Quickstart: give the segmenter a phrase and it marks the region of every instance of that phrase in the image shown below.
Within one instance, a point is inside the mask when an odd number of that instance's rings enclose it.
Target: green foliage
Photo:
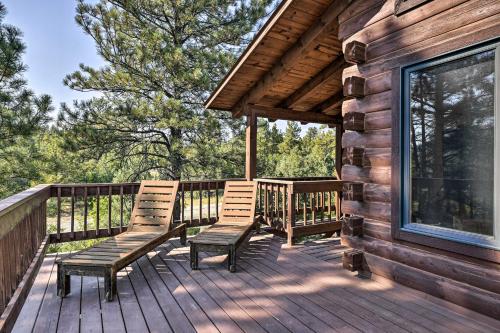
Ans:
[[[275,172],[266,175],[275,176],[291,177],[310,176],[333,176],[335,168],[335,131],[329,129],[325,127],[317,128],[313,127],[309,128],[303,137],[300,136],[300,128],[297,123],[288,122],[287,128],[283,136],[282,142],[277,145],[278,148],[272,160],[276,160]]]
[[[37,96],[29,89],[23,75],[26,68],[22,61],[22,56],[26,48],[21,40],[22,34],[18,28],[3,23],[6,13],[6,7],[0,3],[0,197],[7,196],[30,186],[33,181],[37,180],[38,176],[36,161],[41,157],[38,152],[39,144],[34,137],[46,128],[49,118],[49,113],[52,109],[50,96],[45,95]]]
[[[67,149],[78,150],[89,156],[95,156],[99,159],[110,154],[120,158],[122,170],[126,166],[132,173],[131,178],[138,179],[145,177],[162,178],[230,176],[234,169],[229,163],[240,162],[230,160],[231,149],[222,150],[216,149],[231,132],[238,121],[230,120],[228,116],[205,111],[202,104],[210,92],[235,60],[235,51],[247,43],[243,38],[249,34],[266,11],[271,0],[236,1],[232,0],[165,1],[151,0],[144,1],[103,0],[96,4],[88,4],[78,1],[76,22],[95,42],[98,53],[106,60],[107,66],[97,69],[82,64],[79,70],[67,76],[64,83],[73,89],[83,91],[98,91],[104,93],[104,97],[74,104],[72,108],[64,105],[58,121],[67,140]]]

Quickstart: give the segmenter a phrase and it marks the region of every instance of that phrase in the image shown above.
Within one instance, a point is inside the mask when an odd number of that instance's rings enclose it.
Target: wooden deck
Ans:
[[[200,254],[200,271],[192,271],[189,267],[189,247],[180,247],[178,240],[169,241],[118,274],[118,297],[111,304],[103,300],[103,279],[72,276],[72,293],[62,300],[56,296],[56,255],[47,256],[43,264],[14,328],[14,332],[163,332],[356,332],[500,332],[500,322],[463,308],[383,279],[369,280],[360,279],[341,268],[340,258],[343,248],[337,239],[320,240],[288,248],[283,239],[265,233],[254,236],[239,249],[238,273],[229,273],[221,263],[226,256],[209,257]]]

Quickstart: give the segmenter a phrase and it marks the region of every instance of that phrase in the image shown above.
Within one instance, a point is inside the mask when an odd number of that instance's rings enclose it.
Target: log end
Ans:
[[[347,77],[344,82],[343,89],[343,93],[345,97],[350,98],[361,98],[365,96],[365,78],[364,78],[357,76],[350,76],[352,77]]]
[[[353,41],[349,43],[348,43],[345,48],[344,59],[345,57],[346,62],[354,64],[361,64],[366,62],[366,51],[367,45],[361,42],[357,41]]]
[[[342,264],[343,264],[343,268],[348,270],[352,272],[362,270],[363,266],[363,252],[358,250],[348,250],[343,253]]]
[[[364,220],[362,217],[352,216],[353,217],[348,217],[343,220],[342,227],[342,235],[350,237],[362,237],[363,235],[363,224]]]

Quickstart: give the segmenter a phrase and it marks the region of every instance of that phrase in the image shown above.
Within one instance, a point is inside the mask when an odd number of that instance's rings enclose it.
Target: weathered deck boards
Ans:
[[[341,268],[340,254],[344,250],[337,239],[323,239],[287,248],[283,239],[267,234],[253,235],[248,244],[241,247],[239,254],[241,270],[232,274],[219,265],[226,257],[200,254],[200,270],[192,272],[189,266],[189,247],[182,247],[177,240],[169,241],[119,273],[117,299],[110,303],[104,301],[102,277],[72,277],[75,291],[62,300],[56,296],[54,256],[47,256],[15,326],[14,332],[126,332],[213,332],[428,332],[500,332],[500,322],[386,280],[362,280]]]

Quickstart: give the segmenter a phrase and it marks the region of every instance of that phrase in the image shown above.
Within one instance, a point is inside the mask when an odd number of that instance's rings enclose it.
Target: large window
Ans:
[[[408,67],[403,69],[403,167],[402,173],[403,197],[403,230],[493,248],[500,248],[500,114],[498,102],[499,90],[497,80],[499,69],[499,48],[497,43]]]

